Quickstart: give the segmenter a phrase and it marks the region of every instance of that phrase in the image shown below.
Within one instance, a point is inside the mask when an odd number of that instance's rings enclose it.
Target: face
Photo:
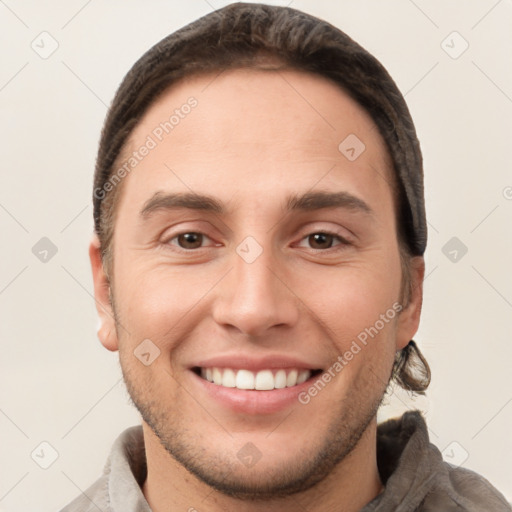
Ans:
[[[113,238],[113,267],[109,284],[102,269],[97,243],[90,245],[95,287],[103,323],[99,337],[108,349],[119,350],[122,369],[130,395],[143,417],[145,430],[174,458],[203,481],[229,495],[254,499],[286,495],[312,486],[348,460],[363,442],[374,443],[375,413],[387,385],[396,351],[404,347],[417,330],[421,300],[422,264],[413,262],[414,293],[407,307],[400,304],[401,268],[387,150],[371,118],[336,86],[322,78],[295,71],[274,72],[237,69],[217,76],[194,77],[173,87],[154,103],[132,134],[127,153],[138,152],[137,163],[123,179]]]

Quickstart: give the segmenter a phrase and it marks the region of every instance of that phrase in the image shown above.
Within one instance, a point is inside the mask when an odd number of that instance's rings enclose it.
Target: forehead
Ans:
[[[125,159],[145,146],[151,147],[134,167],[127,178],[139,192],[149,194],[158,184],[181,187],[195,186],[222,188],[231,193],[242,188],[265,192],[265,187],[276,187],[276,178],[281,185],[312,187],[323,171],[327,174],[323,181],[324,186],[332,186],[340,172],[351,173],[353,183],[363,188],[369,186],[369,177],[377,189],[391,185],[390,157],[384,142],[370,115],[336,84],[318,75],[292,70],[235,69],[218,73],[190,77],[175,84],[161,95],[150,107],[132,133],[124,153]],[[178,180],[181,172],[186,172],[186,182]],[[335,172],[327,172],[335,165]],[[264,178],[272,176],[272,183]]]
[[[318,139],[331,140],[336,143],[347,127],[364,136],[372,135],[369,143],[377,143],[380,149],[384,149],[384,144],[370,115],[336,83],[318,75],[290,69],[282,70],[266,70],[255,68],[241,68],[210,74],[190,76],[174,84],[153,102],[130,136],[131,145],[139,138],[155,131],[161,123],[171,120],[173,138],[182,134],[191,144],[200,139],[204,148],[204,137],[197,137],[202,134],[233,137],[234,133],[228,131],[236,125],[244,130],[236,133],[237,143],[254,141],[253,135],[265,135],[269,137],[277,133],[290,144],[295,144],[302,135],[307,137],[300,142],[316,143]],[[197,100],[197,107],[188,108],[187,103],[190,98]],[[192,121],[182,122],[191,113]],[[223,120],[230,120],[231,126],[226,125]]]

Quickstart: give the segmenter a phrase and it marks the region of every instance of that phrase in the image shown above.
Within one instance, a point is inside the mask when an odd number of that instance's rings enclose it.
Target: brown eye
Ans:
[[[175,237],[179,246],[184,249],[192,249],[201,248],[203,240],[203,235],[200,233],[189,232],[191,233],[183,233]]]
[[[331,234],[325,233],[319,232],[321,233],[315,233],[308,236],[308,240],[310,245],[313,249],[327,249],[332,247],[334,239],[339,238]]]
[[[208,236],[200,232],[180,232],[182,233],[177,233],[173,236],[163,240],[163,243],[168,246],[172,246],[172,250],[183,253],[188,252],[195,252],[201,249],[206,249],[217,246],[222,244],[217,244]]]

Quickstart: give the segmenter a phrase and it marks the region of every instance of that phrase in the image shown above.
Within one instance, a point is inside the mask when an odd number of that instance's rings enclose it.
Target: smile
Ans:
[[[200,368],[196,368],[196,373],[204,379],[216,385],[228,388],[236,388],[242,390],[256,390],[265,391],[296,386],[303,383],[315,375],[321,372],[321,370],[297,369],[290,368],[284,369],[263,369],[255,372],[245,369],[237,369],[214,367]]]

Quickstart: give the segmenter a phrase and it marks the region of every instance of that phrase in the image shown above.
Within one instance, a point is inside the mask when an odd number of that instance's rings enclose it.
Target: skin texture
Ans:
[[[126,384],[133,400],[142,415],[149,474],[142,490],[154,511],[179,510],[296,511],[301,506],[310,511],[358,510],[383,490],[377,471],[375,447],[376,413],[389,379],[395,353],[406,345],[418,329],[422,298],[423,258],[412,258],[413,295],[407,306],[374,337],[306,406],[298,402],[270,414],[237,413],[208,396],[191,367],[204,358],[239,353],[249,357],[290,355],[326,371],[360,334],[400,300],[401,269],[387,149],[370,117],[337,86],[322,78],[290,70],[276,72],[245,69],[192,78],[173,86],[152,105],[131,136],[129,150],[137,150],[159,124],[192,96],[199,102],[123,180],[113,239],[113,266],[110,284],[105,276],[96,237],[89,247],[98,309],[102,324],[98,337],[108,350],[118,350]],[[224,214],[184,209],[158,209],[145,216],[139,213],[153,196],[177,192],[191,192],[212,195],[225,206]],[[286,212],[287,196],[320,191],[349,193],[365,202],[373,213],[347,207]],[[352,133],[365,143],[365,151],[352,163],[338,149],[339,143]],[[263,252],[250,264],[235,249],[248,235],[256,240]],[[146,367],[133,352],[147,338],[161,350],[159,356]],[[251,468],[241,463],[236,453],[251,442],[262,456]],[[177,236],[183,233],[203,233],[193,244]],[[318,241],[311,235],[328,231],[337,236]]]

